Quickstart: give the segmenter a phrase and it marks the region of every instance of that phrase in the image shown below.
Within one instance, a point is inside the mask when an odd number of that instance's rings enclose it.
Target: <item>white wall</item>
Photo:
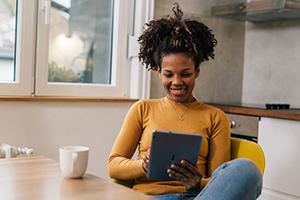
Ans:
[[[59,157],[59,147],[67,145],[82,145],[90,147],[89,162],[87,172],[91,173],[106,179],[110,179],[107,172],[107,159],[115,139],[120,129],[126,114],[133,102],[22,102],[0,101],[0,144],[5,143],[15,146],[33,148],[36,156],[45,156],[54,159],[58,161]]]
[[[283,103],[287,103],[291,104],[291,107],[300,107],[300,58],[299,54],[300,50],[300,20],[290,20],[286,21],[269,22],[259,23],[246,23],[244,70],[242,102],[248,104]]]

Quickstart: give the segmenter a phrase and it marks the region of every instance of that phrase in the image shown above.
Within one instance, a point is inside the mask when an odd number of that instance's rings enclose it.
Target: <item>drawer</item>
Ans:
[[[247,136],[252,137],[258,137],[258,129],[260,118],[261,117],[255,116],[251,116],[234,114],[226,113],[227,116],[229,120],[231,128],[231,133],[239,135]]]

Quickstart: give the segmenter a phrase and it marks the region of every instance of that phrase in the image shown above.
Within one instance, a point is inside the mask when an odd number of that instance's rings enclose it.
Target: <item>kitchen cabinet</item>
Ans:
[[[265,172],[263,178],[263,190],[259,200],[300,200],[300,172],[299,168],[300,164],[300,121],[294,120],[278,119],[274,118],[262,117],[259,123],[258,141],[265,154],[266,161]]]
[[[300,162],[300,109],[285,109],[275,110],[251,107],[237,106],[217,104],[210,104],[219,108],[227,113],[233,114],[255,116],[261,117],[260,118],[258,129],[258,142],[264,151],[266,162],[265,170],[263,178],[263,190],[261,195],[257,200],[300,200],[300,169],[299,171]]]

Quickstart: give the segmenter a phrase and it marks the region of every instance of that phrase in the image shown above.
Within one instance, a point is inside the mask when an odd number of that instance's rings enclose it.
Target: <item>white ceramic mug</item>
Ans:
[[[89,149],[88,147],[78,146],[66,146],[60,148],[59,153],[60,167],[63,174],[66,178],[78,178],[82,177],[85,173],[87,168],[88,160]]]

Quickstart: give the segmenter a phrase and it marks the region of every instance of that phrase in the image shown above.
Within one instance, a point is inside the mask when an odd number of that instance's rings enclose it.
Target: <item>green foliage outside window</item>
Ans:
[[[79,74],[73,73],[75,72],[71,69],[66,69],[66,67],[64,66],[59,66],[54,62],[48,64],[48,82],[74,82],[72,83],[79,82],[83,82],[84,76]]]

